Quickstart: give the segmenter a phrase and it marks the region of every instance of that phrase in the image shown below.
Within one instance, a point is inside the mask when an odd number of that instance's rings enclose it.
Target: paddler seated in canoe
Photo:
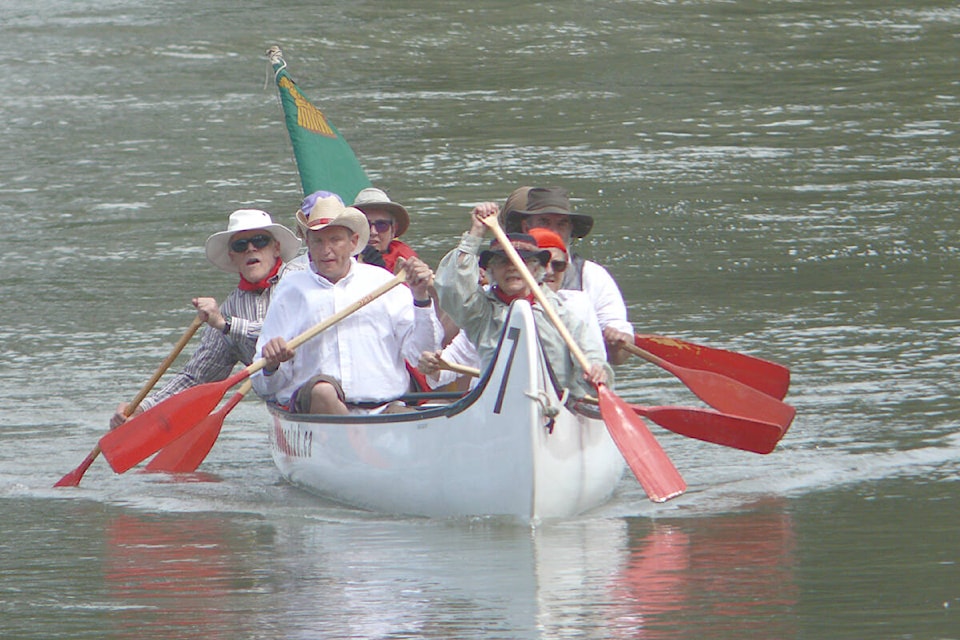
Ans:
[[[547,249],[550,253],[550,258],[544,266],[543,284],[557,294],[573,312],[581,316],[594,336],[596,342],[603,343],[603,335],[591,301],[585,292],[571,289],[561,289],[563,275],[569,263],[566,245],[558,234],[546,228],[537,227],[530,230],[530,234],[540,249]],[[442,351],[430,352],[422,352],[416,367],[424,376],[430,388],[435,389],[455,382],[458,389],[465,390],[475,385],[477,378],[467,375],[461,375],[452,370],[444,368],[444,364],[460,365],[476,369],[479,368],[479,356],[464,332],[460,331]],[[486,281],[481,269],[481,282]]]
[[[160,390],[146,397],[132,414],[139,414],[171,396],[199,384],[226,379],[239,361],[248,366],[253,360],[257,338],[276,284],[284,274],[304,268],[294,261],[302,243],[290,229],[274,222],[268,212],[255,209],[240,209],[230,214],[226,230],[212,234],[205,242],[206,257],[215,266],[226,272],[240,276],[239,284],[220,305],[213,297],[194,297],[192,303],[200,319],[208,325],[203,332],[199,346],[185,366]],[[110,421],[111,429],[124,422],[127,403],[120,403]]]
[[[358,256],[359,261],[383,267],[392,273],[397,273],[397,262],[399,258],[407,259],[419,257],[414,249],[399,239],[410,227],[410,216],[406,208],[401,204],[391,201],[385,191],[374,187],[369,187],[360,191],[355,198],[352,206],[365,214],[370,226],[370,236],[367,244]],[[459,330],[448,317],[435,304],[435,310],[444,332],[443,344],[447,345]],[[431,296],[436,304],[435,293],[431,286]]]
[[[485,202],[472,209],[470,229],[461,237],[459,246],[442,259],[436,273],[435,284],[442,307],[463,330],[477,349],[481,370],[489,365],[503,329],[510,304],[516,299],[526,299],[532,304],[541,347],[560,384],[569,390],[573,397],[581,397],[594,392],[594,385],[602,383],[612,386],[613,373],[607,361],[604,346],[582,317],[576,313],[554,292],[547,287],[542,287],[543,293],[586,356],[591,368],[584,373],[574,361],[568,347],[549,317],[544,314],[527,283],[495,239],[486,250],[480,251],[486,227],[482,219],[497,215],[499,208],[495,202]],[[542,280],[550,252],[537,246],[535,239],[527,234],[512,233],[507,236],[538,283]],[[491,287],[485,288],[479,281],[479,269],[484,268]]]
[[[534,228],[545,228],[553,231],[560,236],[568,250],[569,268],[564,272],[562,290],[583,290],[591,301],[603,332],[608,361],[614,364],[621,364],[627,360],[629,353],[620,347],[626,343],[633,344],[635,330],[628,320],[626,306],[621,292],[616,282],[607,270],[597,263],[587,260],[570,249],[573,239],[582,238],[589,234],[594,222],[592,216],[572,211],[567,190],[560,187],[536,187],[524,186],[513,191],[507,199],[501,211],[500,220],[506,232],[529,233]]]
[[[407,392],[411,380],[404,359],[414,362],[421,351],[438,348],[441,336],[428,290],[434,274],[419,258],[398,259],[399,268],[405,272],[407,286],[398,286],[375,298],[329,328],[303,343],[295,352],[287,342],[394,279],[386,269],[359,262],[355,257],[367,243],[371,227],[365,215],[354,207],[346,207],[334,193],[316,199],[308,210],[297,211],[297,222],[308,249],[309,269],[288,275],[279,285],[268,310],[257,345],[258,355],[267,361],[262,371],[252,377],[254,390],[262,397],[298,413],[331,414],[366,413],[397,409],[395,400]]]
[[[546,264],[544,271],[543,284],[557,294],[573,312],[578,313],[587,324],[589,328],[602,343],[604,339],[602,330],[591,300],[585,291],[562,288],[564,274],[569,266],[569,256],[565,242],[558,234],[546,228],[540,227],[531,228],[529,233],[537,242],[538,247],[548,250],[551,254],[550,259]]]
[[[410,215],[403,205],[391,201],[383,190],[369,186],[358,193],[352,205],[366,216],[370,227],[369,239],[365,247],[361,249],[358,260],[371,264],[382,266],[392,273],[396,273],[396,265],[398,258],[408,259],[412,257],[418,257],[414,249],[399,239],[407,230],[410,224]]]

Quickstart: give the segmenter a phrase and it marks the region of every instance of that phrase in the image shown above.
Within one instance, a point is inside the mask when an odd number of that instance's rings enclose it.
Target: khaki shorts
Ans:
[[[331,384],[335,389],[338,397],[341,402],[345,402],[345,395],[339,380],[331,376],[322,374],[318,374],[309,379],[295,391],[289,405],[293,413],[304,414],[310,414],[311,396],[311,392],[314,386],[321,382]]]

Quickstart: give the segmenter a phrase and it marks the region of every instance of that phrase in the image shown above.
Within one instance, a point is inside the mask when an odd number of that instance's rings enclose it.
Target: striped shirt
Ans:
[[[256,345],[272,294],[276,286],[271,286],[259,293],[234,289],[220,305],[221,314],[232,316],[228,335],[208,325],[202,331],[200,345],[183,368],[160,389],[143,400],[140,406],[144,411],[172,396],[196,385],[227,379],[238,362],[248,366],[254,359]],[[282,275],[305,268],[305,263],[295,260],[285,265],[274,279],[273,285]]]

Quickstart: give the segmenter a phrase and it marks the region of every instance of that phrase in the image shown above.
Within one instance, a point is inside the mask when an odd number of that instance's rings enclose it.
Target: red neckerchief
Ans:
[[[534,302],[535,298],[532,292],[525,295],[521,295],[509,296],[502,291],[498,286],[494,286],[492,290],[495,296],[502,302],[508,305],[518,299],[525,299],[532,305]]]
[[[402,257],[405,261],[411,257],[418,257],[415,251],[408,245],[398,239],[394,239],[388,246],[387,251],[382,254],[387,270],[393,273],[398,258]]]
[[[259,294],[274,284],[271,280],[277,275],[282,265],[282,260],[278,258],[271,272],[263,279],[255,283],[251,283],[241,276],[241,278],[238,286],[240,290],[247,291],[253,291]]]

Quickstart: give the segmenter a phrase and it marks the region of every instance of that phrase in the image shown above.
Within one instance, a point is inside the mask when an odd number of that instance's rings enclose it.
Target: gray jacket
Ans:
[[[482,239],[465,232],[458,246],[441,260],[435,275],[435,283],[441,307],[466,334],[479,352],[481,371],[489,365],[506,321],[509,306],[479,284],[479,256]],[[596,392],[583,377],[583,370],[575,363],[564,339],[536,301],[532,306],[540,343],[547,360],[554,372],[560,385],[569,389],[572,397],[582,397]],[[590,363],[601,363],[606,368],[608,386],[613,387],[614,373],[607,363],[605,347],[595,331],[590,331],[582,317],[574,312],[548,287],[541,286],[541,290]]]

